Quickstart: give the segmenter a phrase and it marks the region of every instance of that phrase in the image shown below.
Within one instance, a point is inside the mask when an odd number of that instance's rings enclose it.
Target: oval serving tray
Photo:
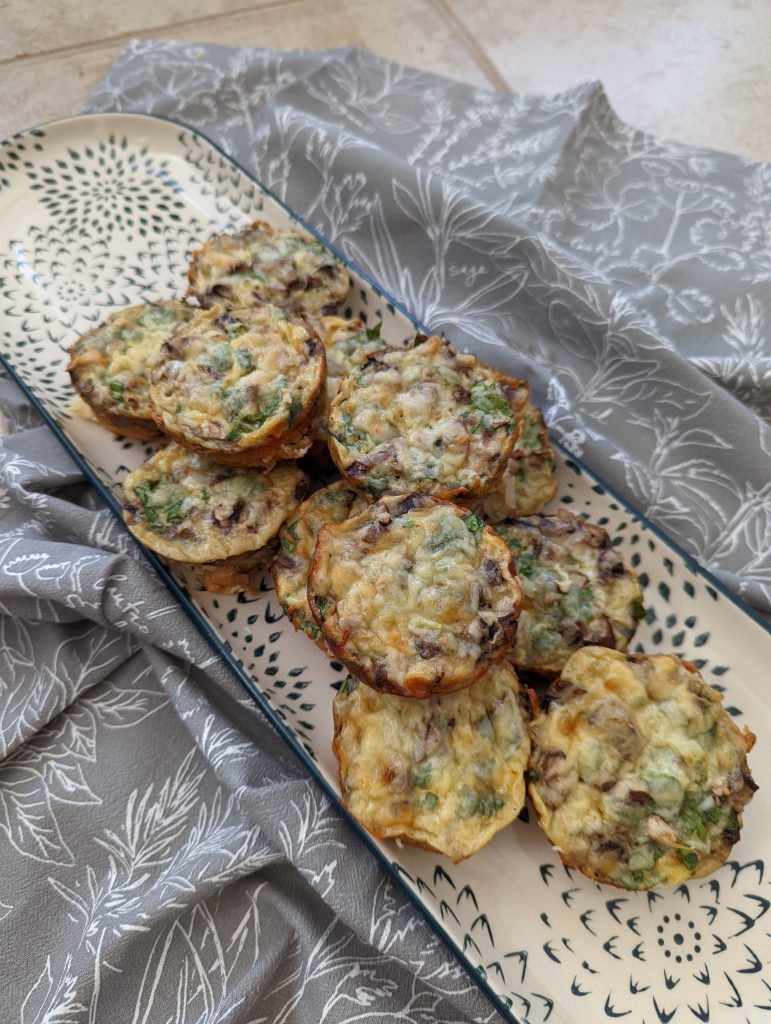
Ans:
[[[693,1021],[745,1024],[771,1018],[771,984],[764,976],[770,953],[771,896],[764,857],[771,840],[769,701],[761,685],[771,654],[769,628],[581,466],[558,448],[557,500],[606,527],[641,576],[648,612],[633,649],[681,653],[697,663],[708,682],[725,692],[728,711],[759,734],[749,762],[762,787],[746,813],[744,830],[732,860],[713,876],[658,894],[637,894],[600,886],[563,866],[533,821],[519,820],[472,859],[456,866],[434,854],[374,840],[351,824],[509,1021],[590,1024],[609,1017],[648,1022]],[[5,287],[0,303],[3,361],[117,516],[116,485],[150,450],[143,442],[118,439],[94,423],[72,416],[66,349],[73,339],[118,306],[182,294],[190,250],[215,231],[235,229],[258,217],[280,227],[307,226],[204,137],[170,121],[138,115],[84,115],[21,134],[0,145],[0,265]],[[190,579],[172,576],[160,559],[144,552],[196,625],[223,657],[280,733],[332,799],[339,802],[332,738],[331,700],[344,672],[284,619],[267,576],[259,599],[247,600],[196,592]],[[355,280],[346,314],[383,324],[382,335],[395,344],[425,328],[343,256]]]

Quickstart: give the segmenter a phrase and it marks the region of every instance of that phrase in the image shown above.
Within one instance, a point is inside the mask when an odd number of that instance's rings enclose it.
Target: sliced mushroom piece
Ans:
[[[625,778],[620,780],[614,788],[613,795],[619,802],[631,807],[636,806],[642,807],[648,800],[650,795],[638,779]]]
[[[602,551],[598,559],[598,566],[601,577],[608,579],[623,575],[625,571],[624,562],[612,546],[609,546]]]
[[[595,619],[590,624],[580,623],[579,626],[584,644],[592,646],[601,646],[611,648],[615,647],[615,636],[612,625],[607,617],[603,615]]]
[[[648,816],[646,824],[646,833],[649,839],[663,846],[670,848],[679,848],[683,846],[682,840],[672,825],[659,815],[652,814]]]
[[[542,702],[544,711],[549,711],[553,709],[564,705],[577,698],[586,694],[587,690],[574,681],[566,678],[559,678],[552,684],[544,697]]]
[[[603,742],[612,748],[626,761],[632,761],[638,754],[642,746],[642,741],[630,709],[615,697],[607,697],[596,702],[587,718],[588,723],[601,734]]]
[[[559,750],[552,750],[544,753],[540,758],[536,766],[541,775],[539,789],[544,800],[550,807],[555,808],[564,802],[576,787],[578,781],[578,777],[575,767],[568,764],[566,754]]]

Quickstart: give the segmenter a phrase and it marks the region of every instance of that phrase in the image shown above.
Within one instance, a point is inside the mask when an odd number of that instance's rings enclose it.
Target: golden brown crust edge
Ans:
[[[371,835],[380,840],[394,840],[403,842],[411,846],[446,857],[454,864],[458,864],[474,855],[477,851],[470,851],[467,855],[456,859],[449,856],[446,851],[416,839],[407,832],[396,828],[388,829],[379,829],[365,825],[357,819],[351,810],[345,797],[343,773],[344,756],[341,748],[340,737],[343,724],[333,704],[333,712],[334,732],[331,746],[338,766],[337,771],[338,785],[341,803],[358,825]]]
[[[342,662],[351,674],[374,690],[399,696],[417,699],[424,699],[459,691],[467,688],[477,681],[491,666],[509,655],[516,635],[516,619],[513,626],[510,643],[493,651],[491,656],[476,668],[471,678],[464,677],[451,686],[447,686],[445,676],[432,686],[426,685],[424,680],[412,680],[408,677],[401,688],[393,686],[387,681],[376,683],[374,673],[361,666],[347,655],[344,647],[324,629],[324,620],[315,602],[311,588],[311,578],[319,563],[319,541],[324,531],[336,529],[340,526],[349,527],[359,518],[368,514],[370,509],[365,509],[359,516],[348,519],[342,524],[326,524],[321,527],[309,568],[307,596],[309,607],[326,646],[336,659]],[[420,507],[438,503],[452,506],[461,516],[469,514],[467,508],[429,494],[416,494],[415,498],[420,499]],[[506,544],[488,527],[506,550],[508,567],[512,576],[519,582],[513,557]],[[523,595],[520,584],[519,595],[515,610],[518,619],[522,607]]]
[[[521,430],[521,420],[517,419],[515,428],[506,438],[504,449],[498,458],[494,475],[488,476],[486,483],[475,488],[463,486],[438,493],[426,492],[441,500],[474,499],[483,497],[495,489],[502,478]],[[482,360],[477,360],[493,374],[507,397],[514,412],[514,394],[523,386],[522,382],[508,376],[501,371]],[[350,475],[342,464],[335,443],[327,435],[327,444],[330,456],[335,466],[345,480],[356,489],[371,494],[359,478]],[[349,379],[344,377],[337,397],[343,394],[346,387],[345,394],[355,390],[355,383],[346,384]],[[379,357],[388,352],[402,353],[413,350],[392,346],[375,353]],[[396,495],[406,492],[395,490],[383,490],[376,498]],[[435,340],[445,342],[437,336],[424,337],[423,343]]]
[[[164,424],[161,415],[154,417],[157,429],[182,446],[221,465],[248,467],[269,467],[279,462],[299,459],[305,455],[313,443],[313,424],[324,404],[326,391],[326,361],[323,346],[319,338],[313,337],[314,351],[320,346],[324,369],[318,385],[295,422],[289,430],[282,432],[277,426],[259,444],[237,447],[235,442],[227,442],[233,447],[229,451],[214,444],[206,445],[193,441],[186,433],[175,430],[168,424]]]
[[[94,404],[81,389],[77,368],[72,366],[72,361],[67,368],[74,390],[89,408],[95,420],[101,425],[113,432],[123,436],[139,439],[155,439],[162,435],[162,431],[154,421],[138,417],[111,414]]]

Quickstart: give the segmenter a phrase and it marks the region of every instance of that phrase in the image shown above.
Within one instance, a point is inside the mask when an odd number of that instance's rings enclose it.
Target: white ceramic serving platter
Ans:
[[[534,822],[520,819],[471,860],[456,866],[435,854],[363,837],[509,1019],[532,1024],[592,1024],[612,1017],[637,1022],[691,1021],[748,1024],[771,1019],[771,899],[765,857],[771,843],[770,726],[766,675],[771,656],[771,637],[765,627],[581,467],[560,454],[557,501],[605,526],[641,576],[649,613],[635,640],[635,650],[682,653],[698,664],[708,682],[725,692],[728,711],[759,735],[749,763],[761,787],[745,816],[745,828],[732,860],[712,877],[657,894],[635,894],[597,885],[563,866]],[[116,511],[114,494],[122,478],[146,457],[145,443],[116,438],[101,427],[72,415],[66,349],[75,337],[121,305],[182,294],[189,251],[216,230],[238,228],[259,216],[282,228],[298,220],[202,136],[173,122],[135,115],[95,115],[69,119],[17,136],[0,146],[0,325],[5,363]],[[267,576],[258,600],[238,599],[196,592],[188,579],[173,580],[159,560],[149,556],[197,625],[220,652],[316,778],[337,799],[336,765],[331,751],[333,694],[344,673],[284,619]],[[354,267],[349,314],[383,324],[383,335],[395,344],[414,334],[417,324]]]

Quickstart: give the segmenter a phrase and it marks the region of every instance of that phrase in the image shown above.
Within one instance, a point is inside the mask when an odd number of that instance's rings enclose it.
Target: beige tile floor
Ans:
[[[771,0],[417,0],[131,0],[0,0],[0,136],[80,109],[88,93],[130,37],[140,36],[243,45],[312,48],[354,43],[386,57],[492,89],[553,93],[589,79],[601,79],[617,112],[630,123],[661,135],[771,161],[771,76],[767,59],[771,49]]]

